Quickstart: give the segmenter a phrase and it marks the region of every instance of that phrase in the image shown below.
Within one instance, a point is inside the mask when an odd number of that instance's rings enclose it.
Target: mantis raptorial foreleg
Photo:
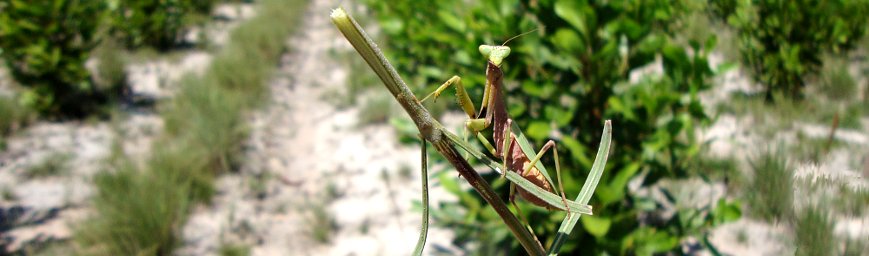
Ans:
[[[457,103],[463,110],[469,118],[465,124],[465,128],[473,133],[494,156],[495,152],[494,148],[479,132],[489,126],[491,122],[490,119],[482,118],[478,118],[473,103],[462,82],[461,77],[457,76],[453,76],[434,91],[423,98],[420,102],[424,102],[428,99],[433,97],[433,101],[437,101],[440,94],[451,86],[455,86]],[[489,88],[487,86],[482,105],[484,109],[488,102]]]
[[[475,118],[475,110],[472,102],[468,94],[463,85],[460,76],[454,76],[440,86],[434,91],[422,99],[421,102],[427,101],[426,100],[434,95],[433,99],[435,102],[442,92],[452,85],[456,85],[456,94],[457,102],[466,114],[471,118]]]

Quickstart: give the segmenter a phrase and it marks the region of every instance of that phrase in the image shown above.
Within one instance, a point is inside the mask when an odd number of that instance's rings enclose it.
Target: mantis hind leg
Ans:
[[[527,168],[522,173],[527,173],[531,167],[535,166],[545,153],[545,152],[551,148],[553,149],[555,161],[557,179],[562,200],[564,204],[567,214],[571,214],[571,211],[566,199],[561,177],[559,160],[557,147],[553,140],[549,140],[541,149],[537,155],[531,161]]]

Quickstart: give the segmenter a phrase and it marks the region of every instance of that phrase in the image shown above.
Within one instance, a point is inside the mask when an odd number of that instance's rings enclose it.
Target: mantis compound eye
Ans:
[[[506,46],[479,45],[479,52],[491,62],[497,66],[501,66],[500,65],[505,57],[506,58],[510,53],[510,48]]]

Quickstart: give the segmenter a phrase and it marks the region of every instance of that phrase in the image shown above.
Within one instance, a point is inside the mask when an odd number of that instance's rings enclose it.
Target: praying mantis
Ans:
[[[557,148],[553,140],[548,140],[538,153],[533,156],[523,151],[522,144],[527,148],[531,145],[523,138],[521,142],[512,131],[512,121],[507,112],[503,94],[503,73],[501,69],[502,62],[511,52],[510,48],[503,44],[499,46],[487,45],[479,45],[479,51],[487,59],[486,76],[486,82],[480,112],[476,113],[471,100],[459,76],[454,76],[420,101],[424,101],[433,95],[435,101],[442,92],[451,86],[455,86],[457,102],[470,119],[465,122],[465,128],[471,131],[491,154],[502,161],[501,173],[503,178],[508,171],[515,172],[536,186],[548,192],[553,193],[553,186],[551,178],[535,166],[546,152],[552,148],[554,152],[556,170],[563,209],[571,213],[570,207],[565,196],[560,176],[560,170]],[[524,189],[520,187],[517,191],[521,197],[535,205],[551,209],[561,209],[543,200]],[[493,140],[495,147],[480,132],[489,127],[493,128]],[[514,197],[515,183],[510,183],[510,201],[515,205]]]
[[[560,177],[557,150],[553,141],[546,142],[540,153],[535,152],[517,124],[508,117],[503,100],[501,63],[510,53],[510,47],[483,45],[478,48],[487,60],[486,76],[487,80],[480,112],[476,113],[470,99],[461,83],[461,78],[453,77],[432,93],[435,97],[452,85],[456,85],[459,104],[468,116],[465,127],[473,132],[488,150],[502,162],[498,163],[443,127],[421,104],[421,100],[417,99],[373,41],[355,21],[341,8],[336,8],[330,15],[333,23],[378,76],[390,92],[413,120],[419,130],[422,141],[422,229],[413,255],[421,255],[425,244],[428,226],[428,193],[426,153],[426,143],[430,143],[491,206],[530,255],[556,255],[582,215],[592,215],[592,210],[588,203],[601,177],[607,160],[611,137],[611,121],[605,122],[600,145],[589,175],[575,201],[567,200],[559,180],[560,195],[553,194],[552,181],[539,158],[550,148],[554,148],[557,173]],[[563,210],[567,213],[549,250],[545,251],[537,238],[517,220],[500,198],[465,159],[459,156],[457,149],[461,149],[511,181],[511,202],[515,186],[521,197],[536,205],[551,209]],[[498,148],[493,147],[479,132],[491,126],[493,130],[493,142]]]

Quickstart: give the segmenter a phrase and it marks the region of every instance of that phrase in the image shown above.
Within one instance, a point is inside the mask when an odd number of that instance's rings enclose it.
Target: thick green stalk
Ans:
[[[387,88],[414,121],[425,140],[431,142],[441,155],[445,157],[480,195],[492,206],[522,245],[530,255],[545,255],[545,251],[537,240],[519,221],[509,210],[506,205],[490,186],[470,165],[465,159],[461,157],[451,142],[445,135],[445,130],[420,103],[397,73],[393,66],[389,63],[376,45],[357,23],[341,7],[332,11],[331,16],[332,21],[345,37],[384,83]]]

